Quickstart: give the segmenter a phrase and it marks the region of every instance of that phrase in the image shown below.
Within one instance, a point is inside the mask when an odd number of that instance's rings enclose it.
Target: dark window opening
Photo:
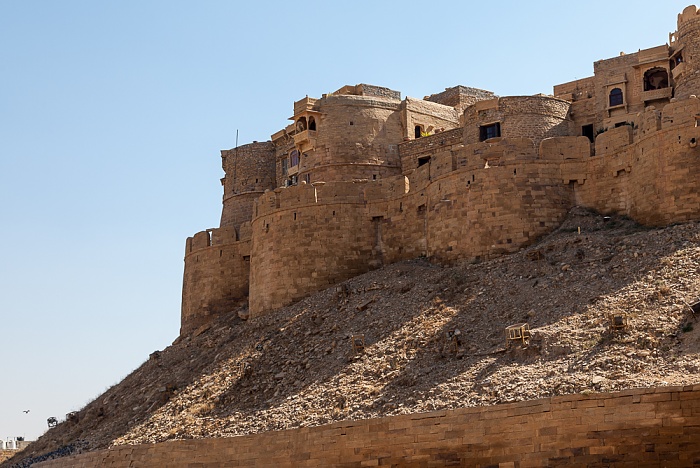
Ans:
[[[299,151],[297,150],[293,150],[290,154],[290,167],[298,166],[299,162]]]
[[[427,205],[423,204],[419,206],[418,206],[417,210],[418,214],[425,214],[427,210],[426,211],[426,206]]]
[[[399,212],[403,212],[403,210],[402,201],[401,203],[400,201]]]
[[[415,138],[420,138],[422,133],[422,129],[421,126],[415,126],[414,132]]]
[[[479,136],[480,141],[484,141],[492,138],[501,137],[501,129],[500,124],[501,123],[497,122],[489,125],[480,126],[480,138]]]
[[[308,126],[309,130],[314,131],[316,131],[316,124],[315,120],[313,116],[310,116],[308,122]]]
[[[682,53],[681,55],[680,53],[675,56],[671,58],[670,63],[670,69],[672,70],[678,65],[683,62]]]
[[[616,106],[621,105],[624,103],[623,94],[622,90],[619,88],[615,88],[610,91],[609,98],[609,106],[612,107]]]
[[[648,91],[653,90],[666,88],[669,86],[668,73],[664,68],[659,67],[655,67],[648,70],[644,73],[644,91]]]
[[[354,125],[353,121],[351,121],[350,120],[349,125],[353,126],[351,125]]]
[[[243,255],[243,260],[249,262],[250,262],[250,256],[248,255],[244,256]]]
[[[375,174],[372,175],[373,180],[377,180],[377,175]]]
[[[297,214],[295,211],[293,214],[293,219],[296,220],[297,218]]]
[[[308,173],[304,175],[304,179],[308,185],[309,183],[310,185],[311,178],[310,173]]]
[[[619,122],[614,125],[615,128],[623,127],[621,126],[627,125],[627,122]]]
[[[302,132],[306,130],[307,130],[307,121],[305,117],[301,117],[297,122],[296,127],[297,132]]]
[[[287,175],[288,171],[288,166],[289,162],[287,158],[286,158],[281,161],[282,171],[282,175]]]
[[[588,124],[590,125],[586,125],[582,126],[581,135],[587,137],[593,144],[595,136],[594,133],[594,128],[593,124]]]
[[[419,157],[418,160],[418,167],[422,166],[430,162],[431,158],[430,156],[427,156],[423,157]]]

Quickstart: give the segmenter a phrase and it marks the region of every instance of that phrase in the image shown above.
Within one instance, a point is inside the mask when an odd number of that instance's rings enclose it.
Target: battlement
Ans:
[[[687,22],[696,20],[700,17],[700,13],[698,9],[695,5],[690,5],[683,10],[678,16],[678,27],[680,28],[683,24]]]

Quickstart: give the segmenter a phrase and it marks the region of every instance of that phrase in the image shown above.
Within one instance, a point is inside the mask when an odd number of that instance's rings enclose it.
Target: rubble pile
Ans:
[[[263,317],[243,322],[245,311],[235,311],[156,352],[133,373],[82,409],[74,418],[49,431],[23,452],[23,456],[36,456],[80,440],[85,450],[186,438],[220,437],[323,424],[344,419],[361,419],[468,406],[490,405],[570,393],[607,392],[636,387],[694,384],[700,382],[700,328],[692,306],[700,300],[700,223],[692,223],[651,230],[622,217],[606,217],[576,208],[560,228],[536,244],[515,254],[488,261],[443,267],[421,259],[394,264],[347,281]],[[505,327],[526,322],[531,335],[526,342],[506,340]],[[354,346],[351,337],[362,337],[364,346]],[[624,326],[610,327],[616,316]]]

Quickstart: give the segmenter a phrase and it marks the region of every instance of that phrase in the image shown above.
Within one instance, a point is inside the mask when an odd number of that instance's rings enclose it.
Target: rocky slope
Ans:
[[[236,311],[162,351],[153,353],[141,367],[80,411],[73,420],[61,423],[3,466],[29,466],[33,461],[118,444],[135,444],[181,438],[218,437],[328,423],[335,420],[368,418],[465,406],[487,405],[578,392],[606,392],[639,387],[700,383],[700,328],[691,305],[700,300],[700,223],[693,223],[649,230],[621,217],[608,218],[576,208],[557,231],[517,254],[485,262],[442,267],[421,259],[391,265],[348,281],[264,317],[243,323]],[[525,321],[533,332],[528,344],[506,344],[504,327]],[[626,328],[614,334],[609,328],[609,314],[625,314]],[[364,334],[365,351],[353,353],[350,336]]]

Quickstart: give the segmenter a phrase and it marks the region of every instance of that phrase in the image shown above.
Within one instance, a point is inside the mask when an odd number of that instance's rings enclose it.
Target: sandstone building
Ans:
[[[553,95],[497,97],[489,91],[457,86],[422,99],[402,98],[398,91],[365,84],[344,87],[319,99],[306,97],[294,103],[292,123],[271,136],[271,140],[222,151],[223,208],[219,228],[205,230],[186,240],[181,333],[186,334],[247,300],[253,317],[290,303],[329,286],[387,263],[423,256],[437,262],[484,259],[516,251],[556,228],[570,207],[583,206],[606,213],[625,214],[643,224],[655,226],[700,219],[700,196],[695,183],[700,177],[700,98],[700,13],[691,5],[678,16],[678,28],[667,44],[594,63],[594,76],[555,86]]]

